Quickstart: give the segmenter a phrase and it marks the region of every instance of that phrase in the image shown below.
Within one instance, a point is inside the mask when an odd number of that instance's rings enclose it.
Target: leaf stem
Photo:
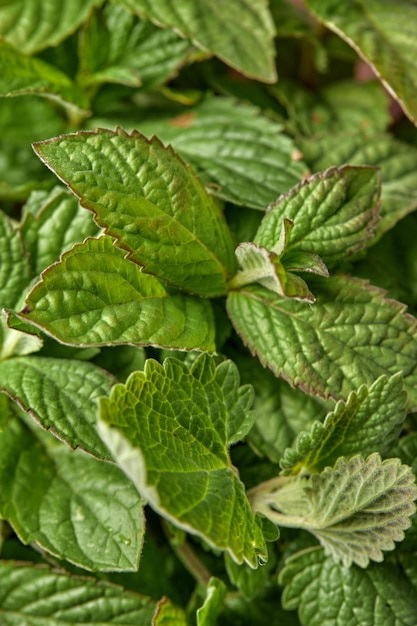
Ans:
[[[162,527],[171,547],[181,562],[198,583],[200,583],[205,587],[207,586],[212,576],[209,571],[198,557],[188,541],[184,540],[181,544],[174,540],[168,524],[162,519]]]

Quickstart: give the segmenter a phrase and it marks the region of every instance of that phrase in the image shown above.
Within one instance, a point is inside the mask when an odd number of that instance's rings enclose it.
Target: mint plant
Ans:
[[[228,1],[215,6],[207,0],[20,1],[0,4],[1,125],[0,222],[0,622],[6,624],[247,625],[415,624],[417,613],[416,464],[417,354],[416,227],[417,189],[417,82],[413,56],[417,8],[412,0],[339,4],[325,0]]]

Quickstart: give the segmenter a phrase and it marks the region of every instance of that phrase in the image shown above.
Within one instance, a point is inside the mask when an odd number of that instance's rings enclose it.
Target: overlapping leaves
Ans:
[[[249,411],[252,400],[252,389],[248,386],[239,387],[238,371],[231,361],[224,362],[216,367],[208,355],[201,355],[190,369],[177,359],[167,359],[163,366],[155,361],[147,361],[144,372],[134,373],[125,384],[114,387],[110,399],[102,399],[100,432],[116,460],[135,484],[142,495],[156,511],[186,530],[201,537],[214,547],[228,551],[237,562],[247,561],[252,567],[257,567],[258,558],[266,558],[264,541],[260,525],[250,509],[243,485],[238,478],[228,456],[228,446],[243,437],[253,423],[254,415]]]
[[[129,135],[120,129],[115,132],[105,130],[67,135],[36,144],[35,149],[44,162],[80,197],[81,203],[95,213],[97,223],[117,240],[117,245],[128,251],[130,259],[145,267],[146,271],[156,275],[176,286],[206,296],[222,295],[226,290],[227,278],[235,272],[235,261],[231,236],[219,208],[193,173],[170,148],[166,148],[155,138],[148,140],[136,131]]]

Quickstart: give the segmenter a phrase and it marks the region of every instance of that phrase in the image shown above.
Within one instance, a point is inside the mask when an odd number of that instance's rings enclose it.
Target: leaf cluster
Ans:
[[[249,0],[214,3],[210,0],[21,0],[0,3],[0,612],[1,624],[115,624],[161,626],[376,624],[416,624],[417,318],[415,211],[417,207],[417,72],[414,62],[417,9],[414,0],[337,3],[326,0]]]

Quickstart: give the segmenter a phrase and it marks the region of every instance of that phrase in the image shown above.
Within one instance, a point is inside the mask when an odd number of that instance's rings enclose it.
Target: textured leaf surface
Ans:
[[[401,375],[397,374],[390,378],[382,376],[369,388],[364,385],[356,392],[352,392],[346,402],[340,401],[332,412],[327,415],[324,423],[314,422],[309,433],[304,431],[298,435],[294,447],[286,450],[280,464],[285,473],[296,474],[305,468],[308,471],[321,471],[327,466],[333,466],[340,456],[350,457],[359,454],[366,456],[374,452],[386,453],[395,441],[406,415],[407,397]]]
[[[30,280],[29,263],[23,247],[22,240],[19,231],[13,225],[11,221],[4,213],[0,211],[0,308],[14,307],[19,299],[23,291],[27,286]]]
[[[376,135],[358,132],[323,134],[310,140],[300,140],[300,146],[303,152],[305,160],[313,171],[321,171],[333,165],[342,165],[346,163],[354,165],[366,165],[379,166],[381,173],[381,200],[380,219],[375,228],[375,238],[370,242],[372,243],[403,217],[417,208],[417,151],[415,147],[399,141],[388,135],[380,134]]]
[[[19,330],[14,328],[10,328],[8,316],[5,311],[0,311],[0,362],[15,356],[24,356],[39,351],[43,345],[43,341],[40,337],[36,336],[30,332],[24,332],[29,329],[23,329]]]
[[[54,0],[18,0],[11,2],[2,2],[0,6],[0,34],[17,49],[27,54],[31,54],[49,46],[55,46],[72,33],[82,24],[92,7],[102,4],[104,0],[62,0],[58,3]]]
[[[36,154],[80,197],[82,205],[95,212],[97,223],[117,240],[117,245],[128,251],[130,259],[145,267],[146,271],[156,275],[178,287],[206,296],[220,295],[225,292],[227,278],[235,272],[234,249],[231,236],[219,208],[193,173],[170,148],[166,148],[155,138],[148,140],[136,131],[129,135],[120,129],[115,132],[103,130],[61,136],[35,145]]]
[[[90,363],[67,359],[57,359],[42,357],[16,357],[0,363],[0,389],[9,395],[25,410],[30,412],[45,429],[49,429],[73,448],[79,446],[91,454],[100,458],[111,458],[108,449],[104,446],[95,429],[98,397],[109,394],[113,380],[110,376]]]
[[[29,260],[33,274],[38,275],[48,266],[58,261],[61,254],[77,242],[83,241],[85,237],[97,234],[98,229],[90,214],[81,207],[76,197],[64,189],[57,187],[49,192],[33,192],[24,208],[24,214],[20,229],[25,248],[29,255]]]
[[[200,104],[175,117],[157,118],[139,123],[139,128],[147,137],[156,134],[166,144],[170,143],[185,160],[189,161],[203,182],[218,196],[239,205],[249,206],[262,211],[282,193],[287,191],[300,181],[307,168],[301,159],[292,140],[283,133],[280,125],[265,116],[255,107],[229,98],[207,98]]]
[[[311,511],[302,521],[318,538],[327,552],[348,567],[353,562],[363,567],[369,565],[369,560],[382,561],[383,557],[382,551],[395,549],[394,541],[401,541],[404,537],[404,532],[411,524],[409,517],[416,511],[412,501],[417,498],[417,488],[414,475],[409,467],[401,464],[400,459],[388,459],[381,462],[380,456],[376,453],[369,456],[366,461],[358,455],[347,461],[344,457],[339,458],[334,468],[327,467],[319,475],[312,475],[311,486],[306,492],[312,507]]]
[[[93,346],[126,344],[163,346],[167,348],[213,350],[215,329],[210,301],[177,292],[170,293],[156,277],[143,273],[138,265],[127,260],[123,251],[115,247],[111,238],[105,236],[98,239],[88,239],[65,254],[60,262],[47,269],[42,276],[42,282],[38,283],[28,296],[26,307],[19,315],[21,319],[31,322],[64,343],[72,345]]]
[[[271,251],[264,247],[252,242],[244,242],[237,247],[236,254],[241,270],[229,284],[230,289],[235,289],[239,286],[254,283],[258,283],[264,287],[279,295],[295,299],[312,303],[315,299],[304,280],[297,276],[287,271],[280,261],[279,256],[273,251]]]
[[[88,103],[85,96],[62,71],[40,59],[29,57],[8,45],[4,42],[0,42],[0,96],[15,96],[27,94],[37,94],[57,101],[64,106],[75,107],[81,110],[88,108]]]
[[[232,0],[220,4],[211,0],[202,0],[197,3],[192,0],[184,0],[180,3],[170,0],[118,0],[124,5],[161,25],[171,27],[194,42],[197,46],[214,54],[228,64],[247,75],[266,82],[274,82],[276,78],[273,47],[274,25],[266,4],[263,0]]]
[[[197,626],[217,626],[218,622],[217,619],[222,607],[224,598],[226,597],[227,588],[225,584],[222,580],[212,577],[207,586],[205,599],[203,604],[197,611]]]
[[[296,251],[312,252],[319,255],[327,266],[335,266],[355,250],[360,249],[371,236],[378,218],[379,188],[378,172],[374,169],[346,166],[338,169],[332,168],[309,179],[278,199],[277,203],[271,206],[265,216],[255,237],[255,242],[272,250],[279,239],[284,217],[291,220],[295,223],[284,254]],[[282,260],[285,266],[285,255]]]
[[[135,488],[116,465],[103,462],[86,455],[80,451],[72,452],[62,444],[46,447],[38,441],[33,433],[22,426],[17,420],[12,420],[0,435],[0,476],[3,487],[0,496],[1,516],[10,522],[24,544],[34,542],[49,552],[83,567],[97,571],[120,570],[134,570],[138,568],[144,528],[142,502]]]
[[[332,276],[327,279],[315,278],[312,289],[318,298],[313,306],[292,300],[281,298],[261,287],[248,287],[240,292],[229,293],[227,305],[230,317],[237,331],[254,354],[278,376],[281,375],[294,386],[298,386],[309,393],[324,397],[345,398],[363,384],[371,385],[381,374],[390,375],[402,371],[411,407],[417,406],[416,383],[417,330],[415,318],[406,314],[404,305],[384,297],[384,292],[362,281],[345,276]]]
[[[383,81],[394,93],[410,119],[417,121],[417,66],[414,61],[417,50],[416,41],[417,6],[413,0],[398,0],[394,3],[380,0],[355,0],[347,4],[339,4],[331,0],[308,0],[307,5],[317,17],[346,41],[366,60],[371,63]]]
[[[249,410],[252,400],[252,389],[248,386],[239,387],[238,370],[230,360],[216,367],[208,355],[201,355],[190,369],[177,359],[167,359],[162,366],[154,360],[147,361],[144,373],[138,372],[132,375],[125,385],[116,385],[109,399],[102,399],[100,431],[116,460],[152,507],[176,525],[203,538],[214,547],[228,551],[237,562],[245,560],[253,567],[257,567],[258,557],[265,558],[265,549],[262,531],[250,508],[244,488],[231,465],[228,453],[228,446],[243,437],[253,423],[254,416]]]
[[[98,581],[93,578],[75,576],[45,567],[7,561],[0,561],[0,621],[5,626],[69,626],[75,624],[97,624],[101,626],[109,626],[115,624],[127,626],[149,626],[156,606],[150,599],[131,592],[126,592],[121,587]]]
[[[161,84],[174,75],[187,60],[193,48],[190,42],[181,38],[172,30],[159,28],[146,20],[140,20],[121,5],[109,4],[104,7],[102,13],[96,12],[90,17],[83,35],[81,53],[81,68],[80,77],[83,83],[96,84],[111,82],[150,88]]]
[[[346,568],[336,562],[330,557],[325,557],[323,550],[314,548],[295,555],[288,560],[279,580],[285,587],[283,594],[283,606],[290,611],[297,608],[301,623],[306,626],[414,626],[417,612],[417,599],[413,589],[399,568],[391,563],[371,565],[366,570],[356,567]]]

